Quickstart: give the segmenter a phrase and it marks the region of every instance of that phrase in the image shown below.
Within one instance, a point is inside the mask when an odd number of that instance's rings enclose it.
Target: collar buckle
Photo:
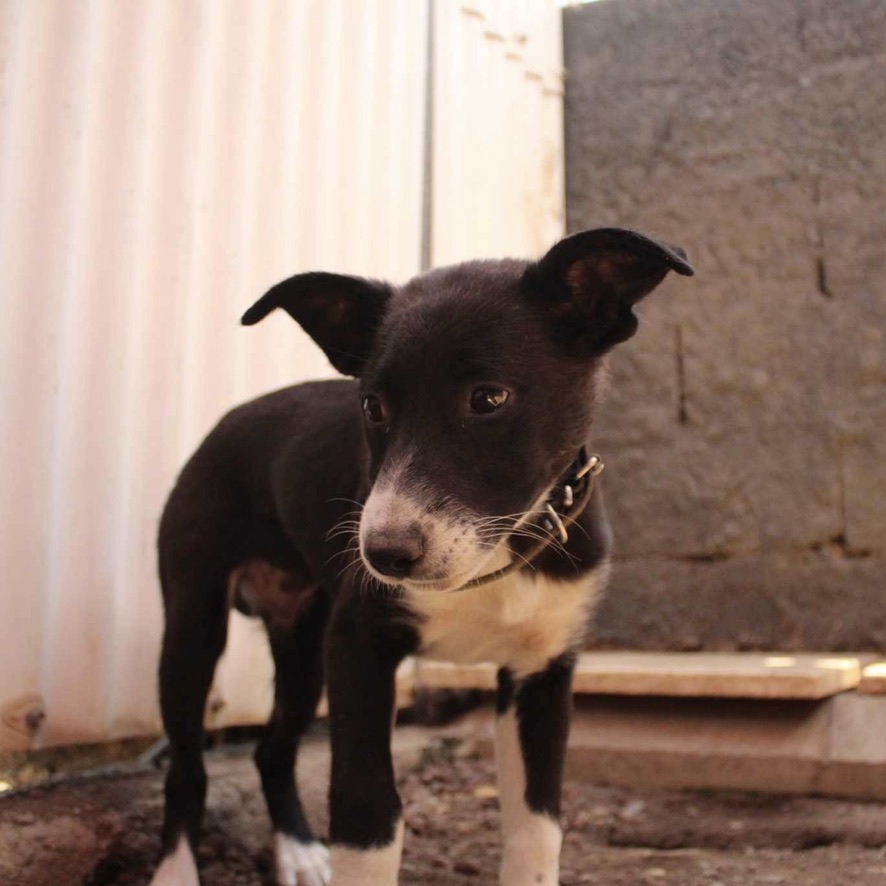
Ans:
[[[586,448],[582,447],[580,451],[578,459],[579,465],[575,475],[577,479],[582,479],[589,475],[595,477],[599,475],[604,468],[604,464],[600,456],[593,454],[588,454]]]
[[[584,445],[566,475],[553,489],[544,507],[546,516],[542,523],[542,528],[553,536],[557,537],[562,545],[568,541],[567,527],[579,514],[573,514],[572,510],[577,498],[581,503],[581,510],[587,503],[585,495],[588,485],[602,472],[604,465],[600,456],[588,453]]]
[[[549,501],[545,506],[547,517],[543,523],[543,527],[552,534],[556,530],[560,543],[565,544],[568,540],[568,533],[563,521],[551,503]]]

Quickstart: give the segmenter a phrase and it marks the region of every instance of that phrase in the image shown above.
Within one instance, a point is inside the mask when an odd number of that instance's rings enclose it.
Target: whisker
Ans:
[[[341,502],[355,505],[359,511],[363,509],[364,503],[356,500],[345,497],[335,497],[327,500],[333,502]]]
[[[348,571],[349,570],[357,566],[357,561],[351,560],[341,569],[336,573],[334,580],[337,581],[344,576],[345,576]]]
[[[509,514],[478,518],[477,520],[473,521],[473,525],[482,525],[489,522],[496,523],[504,523],[508,521],[518,521],[530,517],[539,512],[535,510],[528,510]]]
[[[341,526],[335,527],[327,533],[326,538],[327,542],[333,539],[343,535],[357,535],[359,527],[359,524],[355,525]]]

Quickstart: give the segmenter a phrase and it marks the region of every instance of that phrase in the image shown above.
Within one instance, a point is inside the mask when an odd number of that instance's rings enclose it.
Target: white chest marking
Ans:
[[[150,886],[199,886],[199,880],[196,866],[193,855],[186,839],[182,836],[179,841],[174,852],[164,858],[151,881]]]
[[[550,660],[572,648],[581,640],[595,601],[604,585],[609,571],[608,564],[603,564],[578,579],[560,580],[524,572],[508,576],[497,582],[457,592],[411,592],[406,596],[407,604],[422,620],[418,627],[421,640],[421,654],[434,658],[461,663],[491,662],[508,667],[519,677],[543,669]]]

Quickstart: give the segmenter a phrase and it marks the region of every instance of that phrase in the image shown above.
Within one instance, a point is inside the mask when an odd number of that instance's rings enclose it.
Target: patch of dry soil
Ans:
[[[667,792],[640,792],[568,782],[564,799],[565,835],[561,881],[564,886],[870,886],[886,884],[886,808],[880,805],[818,798]],[[0,884],[20,886],[140,886],[147,883],[154,860],[161,817],[161,772],[149,772],[59,785],[0,799]],[[407,820],[407,837],[401,885],[410,886],[476,886],[495,883],[499,856],[498,815],[492,762],[474,756],[469,746],[434,738],[420,730],[407,730],[399,737],[396,754]],[[245,748],[235,753],[211,754],[209,805],[199,859],[204,886],[272,886],[268,827],[256,776]],[[321,831],[325,828],[324,799],[329,760],[319,739],[306,747],[299,764],[306,804]]]

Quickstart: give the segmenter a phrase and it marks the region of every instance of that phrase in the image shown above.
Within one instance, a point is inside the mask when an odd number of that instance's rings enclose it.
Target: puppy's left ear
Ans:
[[[600,354],[636,333],[638,322],[633,306],[658,286],[670,270],[685,276],[693,276],[694,270],[683,250],[632,231],[614,228],[602,228],[573,235],[555,244],[544,257],[527,269],[524,280],[530,294],[544,309],[552,314],[559,338],[572,348],[586,354]]]
[[[392,291],[390,286],[381,282],[355,277],[318,272],[295,275],[275,285],[243,314],[241,321],[243,325],[254,325],[276,308],[282,308],[296,320],[323,350],[334,367],[343,374],[357,377],[361,372]]]

